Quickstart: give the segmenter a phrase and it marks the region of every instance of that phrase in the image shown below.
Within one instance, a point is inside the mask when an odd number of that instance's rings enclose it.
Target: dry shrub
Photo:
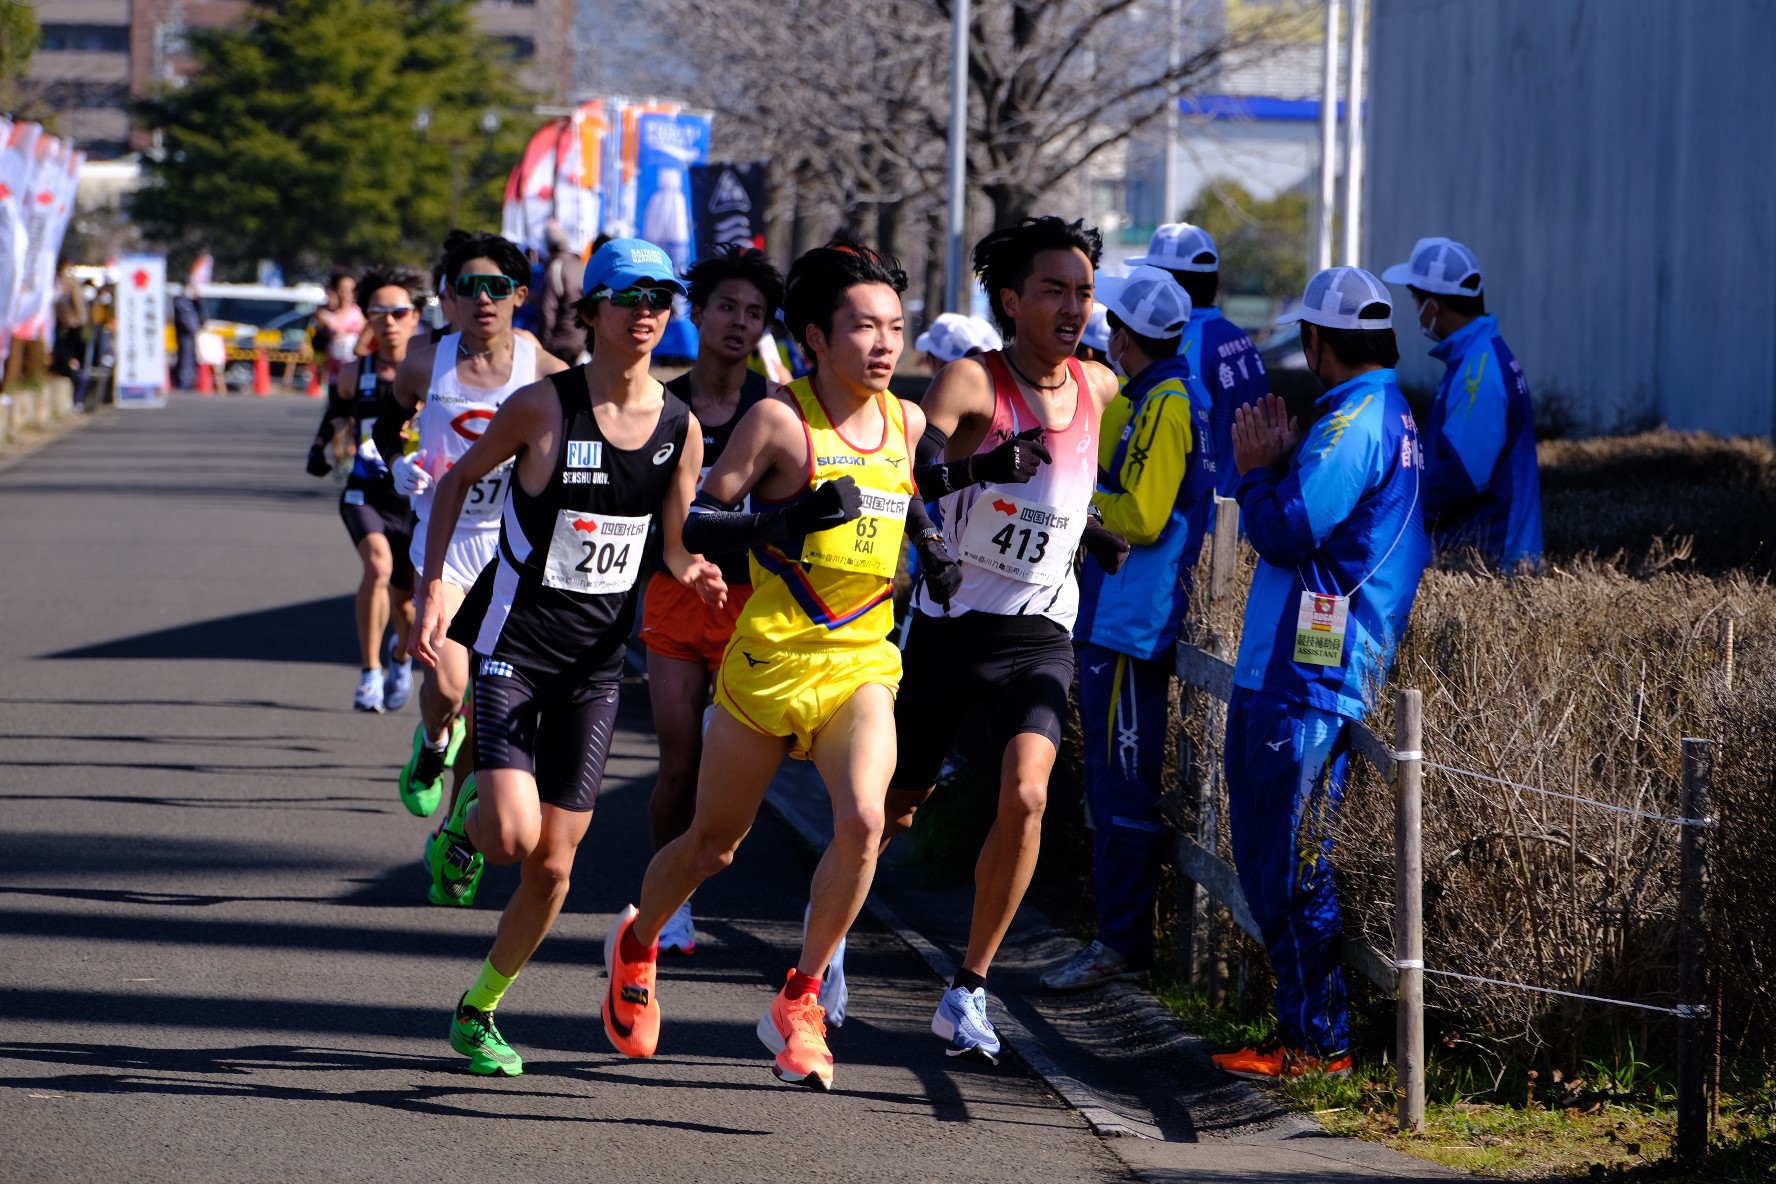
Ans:
[[[1764,439],[1728,439],[1705,434],[1663,430],[1626,436],[1542,442],[1538,448],[1542,484],[1546,554],[1552,562],[1562,562],[1585,556],[1618,557],[1637,570],[1645,570],[1643,558],[1655,540],[1671,540],[1683,567],[1722,575],[1742,568],[1770,575],[1776,568],[1776,549],[1763,525],[1776,516],[1776,448]]]

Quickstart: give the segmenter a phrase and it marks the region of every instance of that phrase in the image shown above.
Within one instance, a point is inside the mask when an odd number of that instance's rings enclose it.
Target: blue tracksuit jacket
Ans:
[[[1232,497],[1239,478],[1236,467],[1232,464],[1231,431],[1235,409],[1259,400],[1271,391],[1262,358],[1249,336],[1215,307],[1195,309],[1183,333],[1180,352],[1190,364],[1191,372],[1200,377],[1211,398],[1211,434],[1215,455],[1221,460],[1216,492],[1222,497]]]

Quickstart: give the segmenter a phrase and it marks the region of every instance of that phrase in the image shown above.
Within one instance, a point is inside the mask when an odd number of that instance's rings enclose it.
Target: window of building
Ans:
[[[47,51],[129,52],[130,32],[128,25],[113,25],[62,23],[43,23],[41,27],[41,49]]]
[[[536,48],[535,40],[529,37],[514,35],[504,35],[498,39],[511,49],[513,59],[517,61],[527,61],[535,58]]]

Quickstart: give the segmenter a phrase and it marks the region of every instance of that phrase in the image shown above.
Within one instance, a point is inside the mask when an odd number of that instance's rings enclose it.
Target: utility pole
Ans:
[[[1318,230],[1315,240],[1314,273],[1333,266],[1334,210],[1336,202],[1337,151],[1336,140],[1338,101],[1338,61],[1341,0],[1326,0],[1326,13],[1320,115],[1320,157]]]
[[[1363,82],[1367,0],[1352,0],[1348,30],[1348,66],[1345,133],[1345,179],[1343,241],[1343,264],[1360,267],[1360,234],[1362,217],[1363,141]]]
[[[1180,97],[1170,90],[1175,85],[1182,64],[1181,25],[1181,0],[1168,0],[1168,88],[1165,126],[1164,163],[1162,190],[1162,206],[1158,220],[1160,224],[1170,223],[1180,218],[1179,181],[1176,157],[1180,125]]]
[[[948,177],[949,186],[946,267],[946,310],[964,313],[964,245],[966,202],[966,148],[968,101],[967,74],[969,43],[969,0],[952,0],[952,58]]]

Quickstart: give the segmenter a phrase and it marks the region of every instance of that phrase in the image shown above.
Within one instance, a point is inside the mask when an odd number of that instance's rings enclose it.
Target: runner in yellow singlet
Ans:
[[[886,639],[892,628],[892,583],[915,490],[911,445],[924,433],[924,415],[887,391],[905,341],[901,294],[907,282],[897,263],[853,242],[836,242],[803,255],[787,275],[784,311],[790,328],[815,362],[815,372],[748,411],[709,475],[686,523],[686,546],[702,553],[749,548],[754,588],[718,671],[715,712],[705,740],[692,827],[656,854],[645,875],[639,904],[621,914],[605,945],[609,985],[602,1009],[606,1032],[616,1049],[630,1056],[651,1056],[659,1039],[660,1009],[654,993],[658,933],[699,884],[731,862],[786,751],[813,759],[831,793],[835,836],[816,870],[801,955],[756,1028],[780,1080],[829,1089],[834,1072],[818,996],[820,977],[859,910],[873,880],[895,750],[893,699],[900,677],[899,651]],[[751,493],[754,513],[734,509]]]

